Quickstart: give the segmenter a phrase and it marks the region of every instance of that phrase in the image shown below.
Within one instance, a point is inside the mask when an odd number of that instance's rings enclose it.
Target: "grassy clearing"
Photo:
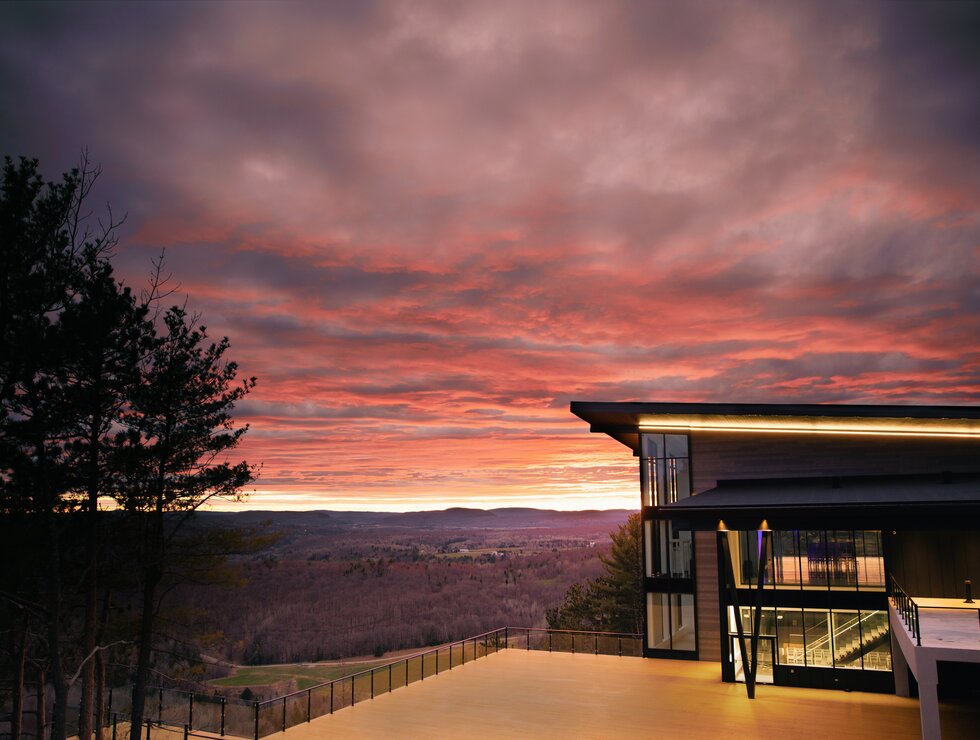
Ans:
[[[221,687],[260,687],[294,679],[298,689],[305,689],[318,684],[346,676],[390,662],[388,659],[361,663],[333,664],[294,664],[239,667],[230,676],[210,681],[211,685]]]

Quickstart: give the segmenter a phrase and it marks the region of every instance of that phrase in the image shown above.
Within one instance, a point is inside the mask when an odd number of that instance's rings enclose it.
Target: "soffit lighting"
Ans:
[[[639,417],[639,432],[688,432],[701,431],[746,433],[852,435],[894,437],[926,437],[980,439],[980,420],[851,418],[791,416],[781,417],[766,417],[707,415],[690,416],[674,415],[651,415]]]

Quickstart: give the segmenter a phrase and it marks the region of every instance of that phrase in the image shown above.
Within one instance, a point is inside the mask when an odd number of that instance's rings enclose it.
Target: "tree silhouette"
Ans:
[[[234,427],[231,415],[232,406],[254,387],[254,377],[236,384],[237,364],[223,360],[229,345],[227,338],[208,344],[205,327],[195,327],[183,308],[173,307],[161,317],[161,331],[141,369],[140,382],[133,392],[125,418],[126,430],[121,436],[121,474],[115,496],[120,506],[130,515],[142,543],[138,556],[142,585],[142,600],[130,737],[139,740],[153,643],[153,624],[157,608],[158,590],[164,576],[169,549],[191,514],[213,497],[239,497],[242,488],[253,479],[254,469],[245,462],[231,463],[226,457],[246,433],[248,426]]]

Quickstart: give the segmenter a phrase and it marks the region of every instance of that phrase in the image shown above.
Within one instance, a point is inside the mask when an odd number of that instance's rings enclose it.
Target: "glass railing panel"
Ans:
[[[260,705],[258,711],[258,736],[263,737],[278,732],[282,731],[282,706],[281,702],[272,702],[274,703]]]
[[[353,697],[353,685],[350,679],[334,681],[334,712],[352,705]]]
[[[312,712],[311,701],[307,702],[311,698],[306,691],[286,698],[285,702],[286,708],[285,715],[287,728],[306,722],[308,717],[308,711]]]
[[[354,691],[354,699],[355,703],[372,699],[371,675],[369,671],[368,673],[360,674],[353,677]]]
[[[392,690],[403,687],[407,684],[407,661],[403,661],[395,664],[391,667],[390,684]]]
[[[192,723],[189,727],[196,731],[220,733],[221,725],[221,704],[220,697],[194,696]]]
[[[329,684],[315,688],[310,691],[310,701],[312,717],[316,718],[330,713],[330,697],[331,689]]]
[[[240,737],[252,737],[254,730],[254,709],[252,705],[227,702],[225,708],[225,734]]]
[[[391,680],[393,671],[391,666],[386,666],[373,669],[374,677],[374,690],[375,696],[385,693],[388,693],[391,689]]]
[[[412,683],[421,679],[422,675],[422,660],[417,656],[407,659],[407,683]]]
[[[422,671],[423,677],[428,677],[436,675],[436,653],[433,652],[422,655]]]

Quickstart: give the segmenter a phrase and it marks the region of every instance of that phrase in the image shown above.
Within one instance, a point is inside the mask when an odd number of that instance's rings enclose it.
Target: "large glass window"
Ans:
[[[696,629],[693,594],[671,594],[659,592],[647,593],[648,647],[652,649],[691,651],[696,651]]]
[[[671,611],[672,621],[672,649],[692,651],[696,650],[696,632],[693,594],[672,594],[672,607]]]
[[[804,567],[803,572],[804,584],[811,587],[826,588],[828,584],[827,578],[828,562],[826,535],[823,530],[806,530],[805,535],[805,551],[801,553]]]
[[[806,664],[810,666],[833,667],[832,639],[830,629],[829,611],[822,610],[804,609],[804,637],[806,649]]]
[[[833,588],[853,590],[857,585],[857,564],[855,552],[854,533],[849,530],[835,530],[827,532],[827,554],[828,558],[827,571],[829,586]]]
[[[861,611],[862,638],[865,646],[865,652],[863,658],[865,670],[892,671],[888,618],[887,613],[883,611]]]
[[[646,565],[646,576],[653,577],[691,578],[693,565],[693,533],[689,530],[676,530],[670,522],[649,520],[644,523],[645,531],[644,549]]]
[[[786,609],[780,608],[776,610],[777,662],[781,664],[803,666],[805,662],[804,622],[802,609]]]
[[[673,578],[692,578],[693,547],[693,536],[690,530],[675,530],[673,524],[668,524],[668,530],[671,536],[670,543],[670,573]]]
[[[789,608],[763,608],[760,623],[760,640],[775,637],[775,662],[781,665],[891,671],[891,660],[887,613],[882,611],[830,610]],[[746,639],[750,637],[753,625],[754,608],[741,606],[740,611]],[[734,607],[728,607],[728,634],[733,637],[737,634]]]
[[[659,506],[691,496],[689,444],[687,435],[653,434],[643,433],[641,437],[641,461],[640,472],[642,505],[647,506]]]
[[[792,588],[848,590],[884,590],[884,570],[880,532],[856,530],[786,530],[772,532],[771,547],[767,553],[765,586],[784,589]],[[732,555],[737,581],[742,587],[754,587],[757,581],[759,549],[762,533],[757,531],[739,531],[732,541],[734,545]]]
[[[647,642],[649,649],[670,650],[670,630],[669,595],[665,593],[647,593],[647,617],[648,637]]]
[[[798,587],[802,584],[800,562],[799,534],[798,530],[774,532],[772,540],[773,554],[772,566],[773,564],[772,579],[776,586],[793,586]]]
[[[855,531],[855,552],[858,587],[863,590],[883,590],[885,586],[885,579],[883,558],[881,542],[881,535],[879,531]]]
[[[863,644],[862,639],[861,620],[857,611],[843,610],[833,610],[832,615],[834,654],[834,664],[840,668],[860,669],[862,665]]]

